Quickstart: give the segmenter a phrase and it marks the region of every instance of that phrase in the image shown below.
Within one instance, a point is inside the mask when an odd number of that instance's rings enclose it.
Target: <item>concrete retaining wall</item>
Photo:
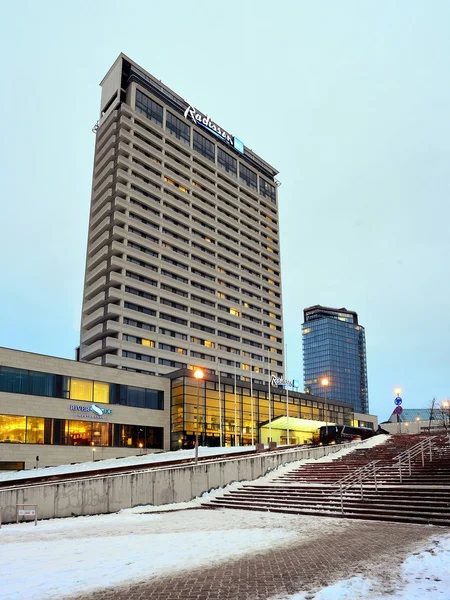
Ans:
[[[342,449],[342,445],[301,449],[294,449],[290,451],[255,454],[233,460],[182,466],[130,474],[109,475],[95,478],[42,484],[21,488],[17,487],[0,490],[0,503],[3,523],[13,522],[16,518],[16,504],[38,504],[38,519],[109,513],[141,505],[160,505],[188,501],[209,491],[237,481],[250,481],[262,476],[283,464],[307,458],[318,458]]]

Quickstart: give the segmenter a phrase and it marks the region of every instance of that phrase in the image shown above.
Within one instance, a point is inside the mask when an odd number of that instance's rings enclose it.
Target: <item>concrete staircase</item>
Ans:
[[[439,525],[450,526],[450,441],[448,437],[434,437],[423,435],[392,435],[383,443],[370,448],[364,448],[364,443],[347,455],[329,462],[313,462],[294,469],[274,479],[263,478],[258,482],[244,485],[239,489],[226,492],[220,497],[206,501],[203,506],[209,508],[230,508],[267,511],[294,514],[299,514]],[[400,483],[398,462],[394,458],[417,445],[423,439],[432,444],[432,462],[427,449],[423,467],[421,452],[411,460],[411,476],[409,472],[409,461],[404,462],[402,469],[402,482]],[[343,490],[341,499],[339,482],[356,473],[355,485]],[[365,465],[371,476],[359,483],[359,470]],[[376,484],[372,473],[376,467]]]

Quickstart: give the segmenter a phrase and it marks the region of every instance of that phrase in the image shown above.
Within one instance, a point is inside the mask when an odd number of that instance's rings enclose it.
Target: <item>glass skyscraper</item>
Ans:
[[[369,413],[365,335],[364,329],[358,322],[357,313],[344,308],[338,309],[324,307],[317,305],[304,309],[304,322],[302,326],[304,379],[305,390],[311,394],[353,404],[354,412]],[[327,385],[323,385],[324,379],[328,380]]]

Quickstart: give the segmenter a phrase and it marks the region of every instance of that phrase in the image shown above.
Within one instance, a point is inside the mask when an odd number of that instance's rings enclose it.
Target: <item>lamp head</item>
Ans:
[[[200,369],[196,369],[194,372],[194,378],[198,380],[203,379],[204,375],[204,372]]]

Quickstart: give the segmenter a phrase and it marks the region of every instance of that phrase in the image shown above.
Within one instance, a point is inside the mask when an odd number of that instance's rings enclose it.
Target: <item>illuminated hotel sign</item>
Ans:
[[[80,413],[89,413],[82,415],[88,418],[104,419],[104,415],[112,415],[112,409],[105,408],[101,408],[95,404],[93,404],[89,406],[79,405],[70,405],[70,410]],[[93,412],[95,414],[89,414]]]
[[[211,120],[209,116],[202,113],[189,104],[184,113],[185,118],[190,118],[194,123],[203,127],[211,131],[213,134],[222,139],[232,146],[241,153],[244,153],[244,144],[239,139],[232,136]]]
[[[291,380],[275,377],[277,376],[272,376],[271,385],[275,387],[285,387],[287,386],[297,388],[299,387],[299,383],[298,380]]]

